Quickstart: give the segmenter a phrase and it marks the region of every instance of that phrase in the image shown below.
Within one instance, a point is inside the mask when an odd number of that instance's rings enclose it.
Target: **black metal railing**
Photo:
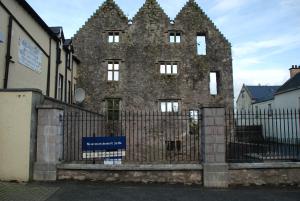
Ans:
[[[245,111],[230,111],[226,113],[227,129],[226,128],[227,146],[227,162],[253,162],[276,161],[300,161],[300,121],[299,110],[288,110],[278,109],[276,110],[267,110]]]
[[[200,111],[194,112],[188,111],[165,113],[154,111],[119,111],[117,115],[103,115],[92,113],[86,111],[65,113],[64,118],[64,161],[76,163],[105,163],[113,162],[131,164],[145,164],[186,163],[200,163],[200,130],[201,120]],[[124,140],[126,141],[122,148],[122,144]]]

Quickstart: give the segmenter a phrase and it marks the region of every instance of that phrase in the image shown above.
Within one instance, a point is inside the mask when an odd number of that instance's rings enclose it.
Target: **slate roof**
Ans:
[[[280,87],[281,86],[245,86],[246,90],[248,91],[250,96],[252,97],[250,98],[256,102],[256,103],[261,102],[267,101],[273,99],[277,91]]]
[[[279,88],[276,94],[278,94],[294,90],[300,88],[300,73],[296,74],[293,78],[291,78],[284,84]]]

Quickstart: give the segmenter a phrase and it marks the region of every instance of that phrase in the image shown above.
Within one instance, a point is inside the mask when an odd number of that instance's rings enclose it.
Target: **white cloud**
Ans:
[[[215,5],[212,9],[213,11],[218,12],[225,12],[230,10],[235,9],[242,6],[243,5],[247,3],[247,0],[217,0]]]
[[[233,50],[235,57],[242,57],[251,54],[257,53],[262,50],[267,49],[276,48],[276,53],[279,49],[281,53],[284,50],[288,50],[298,46],[300,43],[300,34],[296,34],[292,33],[294,34],[290,34],[278,36],[265,40],[249,42],[242,43],[237,45],[233,47]]]

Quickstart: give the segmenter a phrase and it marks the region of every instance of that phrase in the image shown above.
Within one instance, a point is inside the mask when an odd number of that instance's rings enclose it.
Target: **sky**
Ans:
[[[285,81],[289,79],[289,68],[293,65],[300,65],[300,0],[195,0],[198,4],[213,21],[219,29],[232,44],[233,58],[234,84],[235,97],[237,97],[243,84],[250,85],[282,85]],[[46,0],[26,0],[49,26],[62,26],[66,37],[70,39],[76,32],[105,0]],[[187,0],[157,0],[170,18],[173,19],[185,4]],[[143,4],[145,0],[114,0],[129,18],[132,18]]]

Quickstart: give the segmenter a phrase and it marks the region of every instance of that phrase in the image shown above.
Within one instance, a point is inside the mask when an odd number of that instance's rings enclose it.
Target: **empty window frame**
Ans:
[[[160,74],[175,75],[178,73],[178,63],[176,62],[162,62],[160,65]]]
[[[108,62],[108,81],[119,81],[119,62],[117,61],[112,61]]]
[[[200,55],[206,55],[206,37],[203,35],[197,35],[197,54]]]
[[[192,135],[198,135],[199,133],[199,111],[197,110],[190,110],[189,113],[189,133]]]
[[[111,43],[119,43],[120,41],[120,36],[119,32],[109,32],[108,35],[108,42]]]
[[[57,99],[62,101],[63,95],[63,90],[64,76],[61,74],[59,74],[59,76],[57,88]]]
[[[172,43],[180,43],[181,41],[181,33],[180,32],[172,31],[173,32],[169,32],[169,42]]]
[[[116,99],[110,98],[108,99],[106,99],[107,116],[107,119],[110,120],[119,120],[120,103],[120,99]]]
[[[210,78],[209,76],[210,82],[210,95],[218,95],[219,93],[220,81],[220,77],[219,72],[210,72]]]
[[[178,141],[165,141],[166,145],[166,151],[171,152],[180,152],[181,150],[181,146],[182,148],[181,143],[181,141],[177,140]]]
[[[171,101],[161,101],[160,104],[161,112],[178,112],[179,110],[179,105],[178,101],[174,101],[170,100]]]

